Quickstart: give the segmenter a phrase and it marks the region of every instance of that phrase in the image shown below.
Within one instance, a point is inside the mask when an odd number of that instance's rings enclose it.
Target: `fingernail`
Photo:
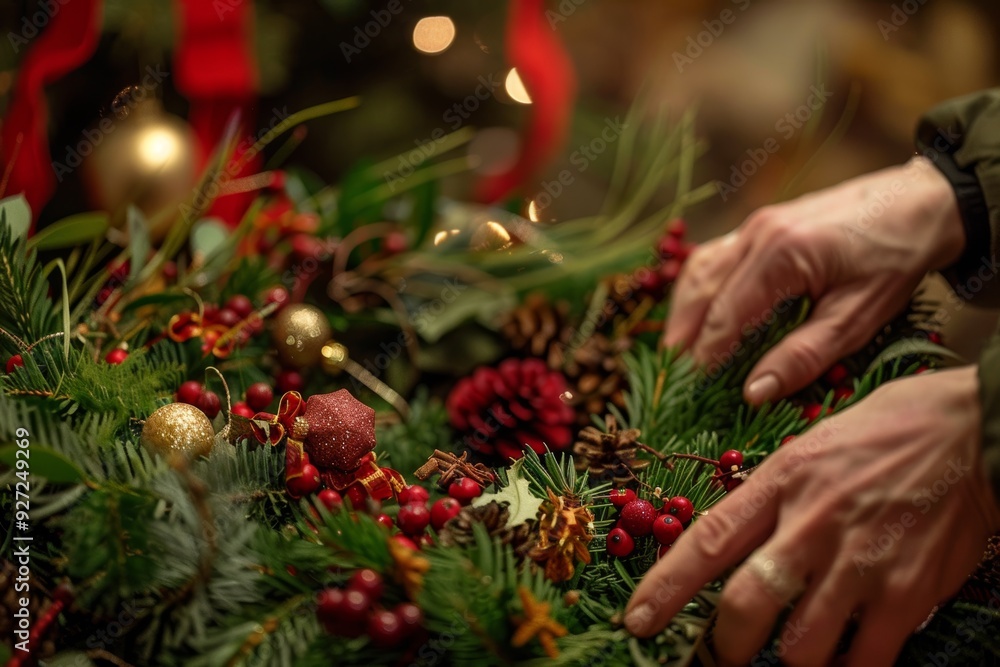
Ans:
[[[645,602],[638,605],[631,610],[627,612],[624,620],[626,628],[631,634],[642,635],[647,628],[649,621],[653,614],[653,607],[649,602]]]
[[[746,397],[748,401],[754,404],[759,404],[772,399],[776,396],[780,388],[778,378],[773,374],[769,373],[750,383],[746,390]]]

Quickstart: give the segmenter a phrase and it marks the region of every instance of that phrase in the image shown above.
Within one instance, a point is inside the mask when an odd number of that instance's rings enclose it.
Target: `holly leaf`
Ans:
[[[509,519],[506,527],[513,527],[535,519],[543,500],[531,494],[529,481],[520,475],[524,459],[520,459],[507,469],[508,484],[500,491],[496,493],[483,494],[474,500],[472,506],[477,507],[487,504],[492,501],[508,504]]]

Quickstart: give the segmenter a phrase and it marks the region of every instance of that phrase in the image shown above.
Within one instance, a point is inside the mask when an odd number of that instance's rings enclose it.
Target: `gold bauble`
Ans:
[[[273,341],[280,361],[287,366],[300,369],[315,365],[321,361],[323,347],[332,339],[332,330],[324,314],[318,308],[304,304],[288,305],[276,316],[273,331]]]
[[[105,117],[86,133],[80,143],[80,154],[88,155],[83,162],[83,174],[89,197],[94,206],[113,214],[112,222],[120,227],[125,221],[124,211],[127,205],[134,204],[146,217],[154,241],[164,235],[181,204],[192,197],[197,179],[197,153],[195,136],[185,121],[162,111],[157,102],[149,100],[120,108],[128,114],[121,118]]]
[[[159,408],[146,420],[141,433],[141,442],[150,452],[171,460],[181,457],[192,459],[201,456],[207,456],[214,445],[215,435],[211,422],[203,412],[194,406],[182,403],[172,403]]]

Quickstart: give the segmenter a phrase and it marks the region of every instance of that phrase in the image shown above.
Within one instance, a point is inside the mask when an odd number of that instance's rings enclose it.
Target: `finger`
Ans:
[[[755,405],[782,398],[812,383],[838,360],[859,349],[875,332],[878,324],[868,324],[869,317],[862,314],[871,298],[867,294],[853,288],[843,288],[819,300],[808,320],[785,337],[756,364],[745,384],[744,395],[747,401]]]
[[[864,591],[856,568],[849,560],[835,565],[800,602],[788,619],[780,635],[784,663],[791,667],[829,664],[852,615],[863,603]]]
[[[724,281],[736,268],[745,254],[747,244],[736,231],[704,244],[695,250],[685,264],[674,289],[663,344],[668,347],[691,343],[701,327],[706,312],[712,299],[718,292]]]
[[[708,307],[692,348],[693,357],[702,364],[713,362],[728,367],[740,352],[737,345],[742,337],[753,331],[761,332],[776,320],[778,315],[791,307],[793,298],[806,292],[806,280],[803,270],[797,266],[791,256],[774,252],[770,247],[755,245],[748,252],[742,263],[729,275]]]
[[[629,602],[625,622],[629,631],[638,636],[649,636],[660,631],[706,583],[717,578],[723,571],[741,561],[773,532],[777,514],[777,487],[766,467],[762,466],[744,483],[688,528],[663,558],[646,574]]]
[[[892,604],[887,601],[881,603],[876,607],[862,613],[859,623],[859,629],[853,640],[846,661],[847,667],[865,667],[887,665],[893,665],[907,640],[926,618],[929,611],[906,604]]]
[[[778,553],[772,541],[764,545],[739,568],[725,585],[720,602],[714,640],[717,655],[724,664],[745,665],[762,647],[772,633],[780,613],[787,607],[796,593],[779,591],[770,579],[774,577],[780,577],[791,583],[781,585],[797,587],[796,582],[805,582],[806,573],[785,556]],[[762,576],[758,566],[752,566],[751,561],[766,558],[774,570],[769,577]]]

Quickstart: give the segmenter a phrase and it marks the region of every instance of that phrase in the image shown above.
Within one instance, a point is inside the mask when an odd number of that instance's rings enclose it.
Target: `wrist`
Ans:
[[[911,159],[904,168],[909,176],[917,201],[916,219],[921,228],[914,230],[918,237],[925,239],[925,254],[928,270],[940,270],[952,264],[961,257],[966,243],[966,235],[956,194],[949,179],[927,158],[919,156]]]

